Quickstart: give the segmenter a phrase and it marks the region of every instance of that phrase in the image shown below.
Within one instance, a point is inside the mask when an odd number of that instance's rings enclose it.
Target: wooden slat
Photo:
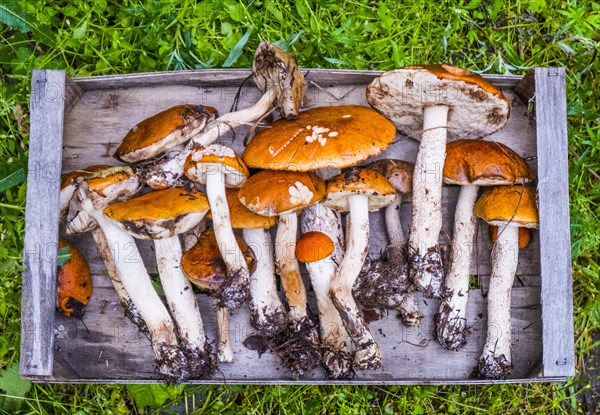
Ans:
[[[574,374],[574,342],[571,263],[568,179],[568,163],[565,72],[564,68],[535,68],[535,102],[536,110],[538,165],[538,198],[540,218],[540,238],[543,242],[540,248],[542,280],[543,338],[544,343],[543,376],[569,376]]]
[[[65,109],[65,90],[66,74],[62,71],[33,71],[32,80],[31,109],[31,126],[29,152],[28,183],[26,201],[24,264],[22,302],[22,331],[21,336],[20,371],[23,376],[52,376],[53,360],[53,328],[55,301],[57,244],[58,232],[58,202],[62,156],[63,121]]]

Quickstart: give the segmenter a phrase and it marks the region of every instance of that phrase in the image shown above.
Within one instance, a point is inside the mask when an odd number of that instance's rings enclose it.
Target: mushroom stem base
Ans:
[[[439,299],[443,298],[443,289],[442,289],[444,277],[446,272],[444,264],[445,251],[440,244],[429,248],[425,254],[421,254],[416,250],[412,250],[409,246],[409,274],[417,289],[422,292],[426,298],[430,298]]]

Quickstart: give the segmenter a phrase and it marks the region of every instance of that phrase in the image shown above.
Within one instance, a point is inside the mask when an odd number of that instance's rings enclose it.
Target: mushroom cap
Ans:
[[[528,228],[523,227],[519,227],[518,234],[518,248],[521,249],[525,248],[529,244],[530,240],[530,232]],[[499,227],[493,225],[489,225],[489,236],[492,243],[496,243],[498,237]]]
[[[65,174],[62,178],[59,199],[59,218],[62,223],[66,220],[70,201],[72,198],[76,189],[76,179],[79,177],[84,177],[99,171],[112,167],[108,165],[92,165],[94,166],[89,166],[82,169],[75,170]]]
[[[301,262],[308,263],[322,260],[330,256],[333,252],[335,247],[331,238],[327,234],[320,232],[312,231],[304,234],[297,240],[295,251],[296,258]]]
[[[448,116],[448,139],[453,139],[485,137],[503,128],[509,116],[509,102],[500,89],[485,80],[479,75],[468,70],[443,64],[439,65],[411,66],[386,72],[371,82],[367,88],[367,100],[377,110],[392,120],[399,131],[409,137],[420,140],[423,127],[423,111],[426,106],[445,105],[451,107]]]
[[[65,264],[59,267],[57,285],[58,303],[58,307],[66,318],[73,316],[79,318],[83,317],[84,312],[83,307],[87,305],[93,289],[92,284],[92,276],[87,262],[79,250],[72,244],[59,238],[58,244],[58,248],[69,247],[69,252],[70,258]]]
[[[216,118],[217,109],[206,106],[185,104],[187,105],[177,105],[152,116],[138,123],[128,132],[115,152],[114,157],[123,161],[131,163],[150,158],[172,147],[186,142],[190,137],[191,131],[203,129],[207,122]]]
[[[226,191],[226,197],[230,212],[230,219],[232,228],[245,229],[267,229],[273,227],[276,223],[276,219],[277,218],[259,215],[245,207],[238,198],[239,188],[228,188]],[[209,219],[213,217],[210,211],[207,216]]]
[[[226,283],[227,277],[227,270],[225,262],[224,262],[213,230],[209,229],[202,232],[196,244],[182,255],[181,264],[182,269],[190,281],[196,286],[202,290],[212,292],[216,292]],[[236,235],[236,240],[243,254],[251,275],[256,269],[256,259],[255,254],[242,238]]]
[[[207,174],[213,174],[218,171],[222,172],[225,178],[225,187],[239,187],[245,182],[249,175],[248,169],[242,159],[230,148],[226,146],[217,144],[213,144],[206,147],[200,147],[192,151],[187,157],[184,168],[184,174],[191,180],[202,184],[206,184]]]
[[[497,186],[486,190],[476,203],[474,209],[474,214],[492,225],[499,226],[521,226],[529,228],[537,228],[539,222],[537,205],[536,202],[537,194],[534,188],[521,186]]]
[[[446,157],[443,170],[444,182],[448,184],[466,185],[470,184],[484,186],[522,184],[535,180],[535,175],[524,159],[506,145],[494,141],[474,140],[457,140],[446,144]]]
[[[324,203],[327,206],[338,211],[349,212],[348,198],[351,196],[361,194],[369,197],[369,211],[376,211],[390,204],[396,196],[396,192],[384,176],[370,169],[364,168],[354,168],[333,178],[327,183],[327,194]]]
[[[250,177],[240,189],[238,196],[241,203],[247,208],[260,215],[267,216],[276,216],[295,212],[303,209],[321,200],[325,193],[326,186],[324,181],[314,173],[308,172],[281,171],[263,170]]]
[[[381,159],[370,163],[367,167],[372,170],[385,176],[388,181],[397,192],[403,194],[407,194],[412,192],[412,187],[414,167],[414,163],[395,159]]]
[[[199,223],[209,210],[209,204],[205,195],[200,191],[177,188],[169,188],[164,190],[152,191],[140,196],[122,202],[111,204],[104,209],[104,214],[115,222],[122,229],[140,239],[158,239],[170,237],[188,231]]]
[[[391,144],[395,136],[395,126],[387,119],[370,108],[350,105],[346,106],[318,107],[301,112],[295,121],[282,120],[275,121],[271,126],[257,133],[245,150],[242,157],[249,167],[274,170],[307,171],[330,167],[342,168],[351,166],[370,157],[375,156]]]

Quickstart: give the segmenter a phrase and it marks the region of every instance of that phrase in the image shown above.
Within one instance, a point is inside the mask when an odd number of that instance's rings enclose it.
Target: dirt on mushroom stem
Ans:
[[[228,273],[221,290],[216,295],[217,302],[219,307],[225,307],[234,310],[242,306],[247,299],[249,294],[249,287],[250,283],[248,279],[243,278],[244,270],[242,269]]]
[[[414,276],[420,276],[427,275],[431,283],[424,287],[420,288],[426,298],[440,299],[445,297],[443,290],[445,276],[447,271],[446,267],[447,259],[447,249],[444,245],[438,244],[429,248],[425,255],[421,255],[417,249],[408,248],[409,265],[409,275],[415,285],[419,285]]]

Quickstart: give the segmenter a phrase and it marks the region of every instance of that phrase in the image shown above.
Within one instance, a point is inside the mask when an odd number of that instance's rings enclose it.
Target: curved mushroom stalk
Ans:
[[[269,230],[261,228],[249,228],[243,230],[243,237],[246,242],[254,251],[257,259],[256,270],[252,274],[250,280],[250,299],[251,321],[252,326],[256,328],[261,335],[269,337],[275,335],[285,329],[288,322],[287,314],[278,295],[275,277],[275,272],[273,246]]]
[[[452,260],[449,271],[446,278],[444,291],[447,297],[442,301],[439,311],[435,318],[437,326],[437,339],[443,347],[452,350],[460,348],[466,343],[469,332],[466,317],[468,299],[470,267],[473,243],[475,235],[476,219],[473,210],[477,197],[479,185],[462,185],[456,208],[453,235]]]

